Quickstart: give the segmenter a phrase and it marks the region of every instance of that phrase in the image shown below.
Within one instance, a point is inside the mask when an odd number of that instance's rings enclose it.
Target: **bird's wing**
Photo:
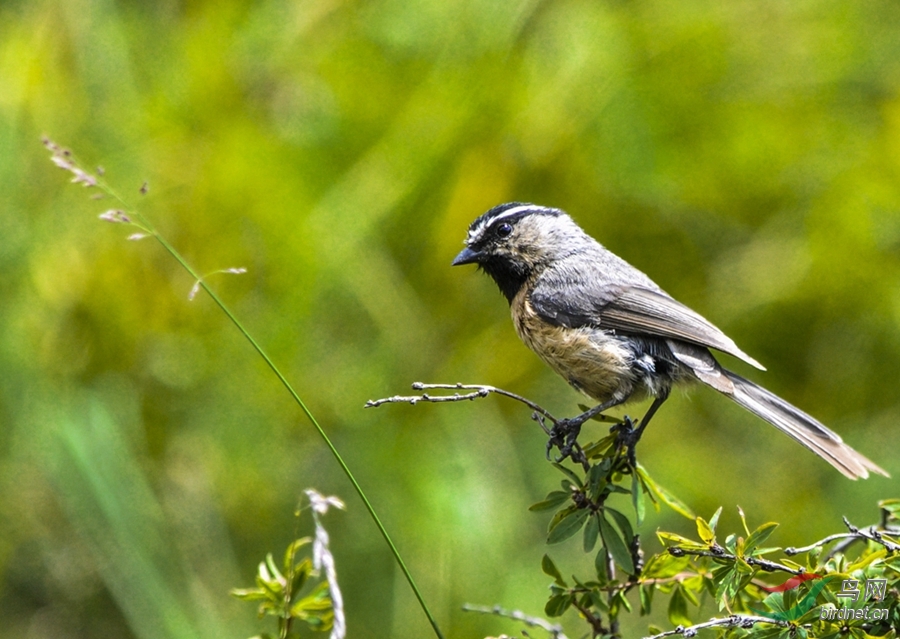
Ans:
[[[654,290],[639,286],[582,286],[569,281],[565,287],[537,285],[529,300],[537,313],[548,322],[571,327],[592,326],[634,335],[648,335],[666,339],[673,339],[719,350],[739,358],[762,370],[766,370],[760,363],[745,353],[717,327],[698,314],[660,290]],[[560,287],[565,291],[565,295],[560,294]]]

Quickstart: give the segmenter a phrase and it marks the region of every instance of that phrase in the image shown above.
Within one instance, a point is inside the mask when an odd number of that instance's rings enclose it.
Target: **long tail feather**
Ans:
[[[870,471],[889,476],[885,470],[843,442],[840,437],[811,416],[760,386],[729,371],[721,369],[734,386],[733,393],[723,392],[741,406],[754,413],[811,450],[827,461],[846,476],[852,479],[868,477]]]

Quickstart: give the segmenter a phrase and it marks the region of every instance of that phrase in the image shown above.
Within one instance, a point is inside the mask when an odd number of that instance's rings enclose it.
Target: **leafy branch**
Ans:
[[[551,620],[576,609],[591,637],[620,638],[620,617],[638,603],[640,615],[651,613],[655,593],[668,596],[667,615],[673,629],[650,628],[650,639],[680,635],[691,638],[703,630],[716,629],[722,639],[821,637],[897,637],[894,628],[900,627],[900,545],[895,540],[900,500],[881,501],[881,526],[858,528],[844,520],[849,532],[832,535],[809,546],[783,550],[765,545],[779,525],[771,521],[751,529],[742,510],[738,509],[743,530],[720,538],[717,529],[722,508],[706,521],[652,479],[634,455],[634,432],[640,428],[627,417],[617,420],[597,414],[594,419],[613,423],[607,436],[573,447],[572,468],[555,459],[553,466],[563,475],[559,487],[529,509],[536,512],[553,511],[547,530],[547,544],[559,544],[580,534],[583,551],[595,554],[588,576],[565,578],[548,553],[543,556],[540,569],[553,580],[544,612]],[[420,395],[391,397],[367,402],[368,408],[391,403],[443,403],[475,400],[498,394],[526,405],[550,439],[548,447],[559,443],[545,421],[557,426],[561,421],[530,399],[491,386],[470,384],[416,384],[412,386]],[[664,549],[646,559],[639,532],[648,498],[657,510],[662,503],[695,522],[697,539],[659,530],[656,534]],[[710,601],[729,614],[697,622],[689,609]],[[786,580],[772,586],[761,577],[781,573]],[[865,546],[857,556],[845,554],[851,542]],[[856,609],[837,608],[855,594]],[[481,611],[502,614],[503,607],[480,607]],[[826,555],[821,550],[831,542],[840,542]],[[866,582],[866,593],[851,588]],[[432,394],[433,390],[450,390],[453,394]],[[525,617],[503,614],[526,623]]]
[[[260,601],[259,616],[276,616],[278,623],[278,639],[292,639],[300,635],[293,630],[296,621],[304,622],[310,629],[318,631],[331,631],[330,639],[342,639],[347,635],[342,597],[337,582],[334,560],[329,547],[328,534],[319,518],[326,513],[330,507],[344,508],[343,502],[335,497],[324,497],[315,490],[309,489],[304,492],[309,500],[315,526],[315,538],[304,537],[296,540],[287,547],[280,570],[276,565],[271,553],[259,564],[255,588],[232,589],[231,595],[246,601]],[[305,596],[300,596],[310,579],[319,577],[323,569],[326,578],[315,584]],[[299,550],[313,543],[312,557],[298,558]],[[263,633],[259,639],[270,639],[270,635]],[[302,509],[297,509],[296,516],[300,515]]]

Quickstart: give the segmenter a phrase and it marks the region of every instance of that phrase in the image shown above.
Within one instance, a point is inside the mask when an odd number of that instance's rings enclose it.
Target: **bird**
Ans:
[[[561,209],[520,202],[510,202],[493,207],[471,223],[461,252],[451,261],[453,266],[474,264],[492,278],[509,303],[513,324],[520,339],[570,385],[599,404],[562,424],[569,430],[566,441],[572,445],[584,421],[621,404],[653,398],[652,404],[639,422],[641,433],[674,388],[697,383],[709,386],[802,444],[851,479],[866,478],[872,472],[888,476],[888,472],[843,442],[842,438],[813,417],[759,385],[723,367],[713,355],[713,350],[733,356],[762,371],[764,367],[709,321],[669,295],[648,276],[601,245]]]

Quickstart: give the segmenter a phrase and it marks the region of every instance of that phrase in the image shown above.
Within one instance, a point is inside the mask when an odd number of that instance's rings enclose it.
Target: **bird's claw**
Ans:
[[[558,463],[568,458],[579,463],[583,463],[583,454],[577,444],[577,438],[580,433],[584,420],[577,417],[576,418],[564,419],[560,420],[551,428],[546,450],[547,459],[549,460],[553,448],[558,448],[560,452],[560,456],[554,460]]]
[[[623,446],[626,451],[626,456],[627,462],[630,468],[636,468],[636,446],[642,435],[644,426],[640,426],[640,420],[633,420],[626,414],[621,422],[613,426],[611,430],[616,431],[618,445]]]

